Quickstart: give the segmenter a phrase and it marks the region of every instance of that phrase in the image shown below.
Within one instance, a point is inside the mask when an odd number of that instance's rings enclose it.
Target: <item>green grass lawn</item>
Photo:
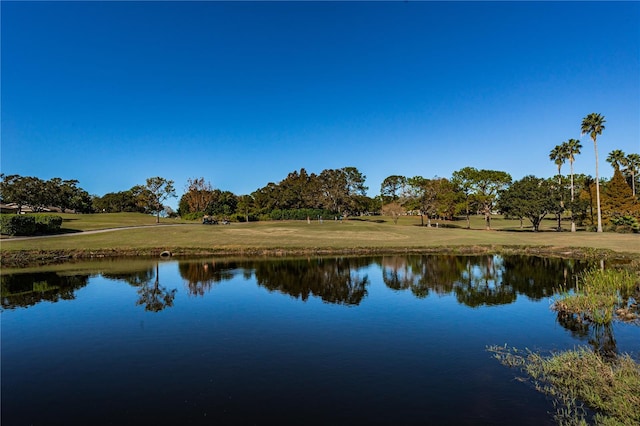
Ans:
[[[137,226],[151,226],[156,225],[156,216],[148,215],[137,213],[116,213],[94,214],[61,214],[57,213],[56,215],[61,216],[63,220],[62,228],[64,232],[71,232],[97,230],[101,229]],[[184,223],[188,222],[177,219],[160,218],[160,223],[165,224]]]
[[[229,225],[207,225],[175,219],[161,219],[161,226],[155,225],[155,217],[132,213],[116,214],[64,215],[63,230],[69,234],[52,237],[22,239],[4,238],[0,245],[3,259],[19,252],[59,252],[71,254],[99,252],[108,255],[118,252],[125,254],[154,254],[163,250],[169,250],[176,254],[245,253],[273,253],[349,251],[448,250],[464,252],[480,247],[497,252],[510,247],[527,248],[530,252],[551,253],[570,256],[578,247],[590,251],[601,249],[640,255],[640,237],[636,234],[625,234],[585,232],[554,232],[555,222],[546,220],[541,232],[535,233],[527,226],[521,231],[520,222],[496,217],[492,221],[493,230],[485,231],[483,217],[473,217],[470,229],[465,229],[465,219],[451,222],[433,221],[432,227],[420,226],[420,217],[401,217],[396,225],[389,217],[372,216],[342,221],[326,220],[322,223],[315,221],[279,221],[244,223],[233,223]],[[144,226],[140,228],[126,228],[111,232],[93,233],[79,232],[135,226]]]

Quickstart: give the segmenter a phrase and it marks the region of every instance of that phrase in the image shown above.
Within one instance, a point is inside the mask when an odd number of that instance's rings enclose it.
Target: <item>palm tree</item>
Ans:
[[[634,196],[636,195],[635,184],[636,176],[640,170],[640,155],[635,153],[627,155],[625,163],[626,166],[625,173],[626,174],[630,175],[632,183],[632,191]]]
[[[571,201],[573,205],[574,199],[574,179],[573,164],[575,160],[575,155],[581,154],[580,153],[582,146],[579,140],[573,139],[569,139],[569,141],[563,142],[562,146],[565,153],[570,164],[571,186]],[[573,215],[573,210],[572,208],[571,217],[572,222],[571,227],[571,232],[576,232],[575,221]]]
[[[584,118],[581,125],[581,131],[583,135],[589,133],[594,143],[595,157],[596,166],[595,171],[596,191],[597,213],[597,232],[603,232],[602,225],[599,182],[598,165],[597,135],[600,135],[605,128],[604,123],[606,122],[603,116],[597,113],[591,113]]]
[[[549,155],[549,159],[555,163],[558,168],[558,182],[561,186],[561,168],[567,158],[564,144],[560,144],[562,145],[557,145],[551,150]]]
[[[606,161],[610,163],[615,170],[620,170],[620,167],[626,165],[626,157],[624,152],[618,149],[617,149],[610,152],[606,160]]]
[[[556,145],[551,151],[549,155],[549,159],[553,161],[557,165],[558,169],[558,192],[560,195],[560,205],[561,209],[557,215],[558,222],[558,226],[557,231],[561,231],[561,219],[562,211],[564,207],[564,203],[562,199],[562,192],[561,187],[562,185],[561,168],[565,161],[568,157],[565,148],[564,143],[560,145]]]

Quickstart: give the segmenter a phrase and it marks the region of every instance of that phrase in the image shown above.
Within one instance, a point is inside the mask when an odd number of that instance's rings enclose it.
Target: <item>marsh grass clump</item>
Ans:
[[[638,302],[637,298],[640,291],[638,287],[639,279],[637,273],[624,269],[591,269],[580,276],[574,290],[564,290],[561,296],[554,302],[553,309],[566,315],[575,315],[578,319],[588,321],[597,324],[606,324],[612,321],[616,312],[623,320],[633,320],[638,318],[637,314]]]
[[[585,425],[589,424],[606,425],[640,425],[640,365],[627,354],[618,356],[614,359],[610,360],[587,348],[581,348],[557,353],[547,357],[527,350],[523,352],[505,345],[486,348],[504,365],[519,368],[528,375],[535,388],[553,398],[556,406],[555,418],[558,424],[567,425]],[[589,422],[587,411],[583,404],[595,413]]]

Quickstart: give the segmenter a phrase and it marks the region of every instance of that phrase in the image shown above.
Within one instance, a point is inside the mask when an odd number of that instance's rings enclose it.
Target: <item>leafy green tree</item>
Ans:
[[[553,213],[555,216],[557,224],[556,231],[561,232],[562,230],[562,217],[565,211],[565,204],[564,200],[567,199],[567,186],[563,180],[559,184],[552,178],[547,180],[551,190],[549,196],[554,200],[555,204],[549,213]]]
[[[20,213],[23,206],[27,206],[36,212],[41,211],[50,204],[52,192],[47,190],[46,182],[36,177],[15,175],[3,176],[1,189],[3,202],[12,203],[16,203],[18,207],[18,213]]]
[[[460,194],[457,190],[457,187],[449,180],[445,178],[435,179],[436,191],[436,207],[438,216],[444,219],[452,220],[455,214],[458,203],[460,199]]]
[[[477,201],[474,197],[474,178],[477,172],[477,170],[471,167],[466,167],[458,171],[457,171],[452,174],[452,183],[457,187],[457,192],[461,195],[455,211],[464,213],[467,224],[467,229],[470,229],[470,212],[476,207]]]
[[[491,229],[491,213],[496,202],[499,192],[508,187],[512,180],[511,176],[507,173],[502,171],[488,170],[478,170],[471,167],[467,167],[454,174],[454,182],[468,186],[471,195],[484,214],[486,227],[487,231]]]
[[[84,190],[78,188],[71,197],[70,202],[70,208],[79,213],[94,213],[93,200],[90,194]]]
[[[501,191],[498,203],[498,207],[504,214],[519,218],[524,217],[530,220],[532,224],[534,232],[537,232],[541,223],[545,216],[554,210],[557,204],[552,194],[552,186],[549,181],[529,175],[511,184],[508,189]]]
[[[431,227],[431,218],[436,216],[447,219],[452,219],[455,212],[460,195],[456,187],[452,182],[445,178],[426,179],[420,176],[418,176],[407,179],[407,198],[404,205],[411,210],[419,210],[421,217],[421,224],[424,225],[424,216],[426,215],[428,219],[427,224]]]
[[[22,207],[23,206],[28,204],[30,198],[29,189],[27,183],[26,178],[16,174],[14,175],[9,175],[1,174],[2,181],[0,184],[0,197],[4,203],[15,203],[18,207],[17,213],[21,213]]]
[[[267,214],[273,210],[280,208],[280,187],[273,182],[269,182],[266,186],[255,191],[251,195],[253,199],[255,212],[259,215]]]
[[[356,211],[359,207],[358,202],[358,197],[366,195],[367,188],[364,184],[365,180],[365,176],[354,167],[347,167],[340,169],[324,169],[318,177],[320,193],[323,201],[323,208],[333,211],[341,215]]]
[[[53,178],[44,183],[43,189],[46,193],[46,205],[59,208],[61,212],[65,212],[68,208],[78,212],[85,213],[89,213],[93,211],[91,196],[85,191],[76,185],[80,182],[76,180],[63,180],[60,178]]]
[[[213,191],[213,197],[211,202],[205,211],[206,214],[228,218],[236,211],[238,200],[236,196],[231,191],[222,191],[217,189]]]
[[[207,208],[214,200],[213,188],[209,182],[200,177],[201,178],[189,178],[187,181],[187,186],[186,191],[181,198],[180,203],[180,214],[195,213],[204,213]]]
[[[602,132],[605,128],[604,123],[606,122],[603,116],[597,113],[591,113],[584,118],[581,125],[581,130],[582,134],[589,134],[594,143],[595,157],[595,174],[596,192],[597,214],[597,232],[603,232],[602,223],[602,219],[600,197],[600,189],[598,163],[597,136],[602,134]]]
[[[346,205],[347,193],[347,186],[346,177],[340,169],[324,169],[319,176],[320,184],[325,208],[340,214]]]
[[[397,175],[393,175],[384,179],[381,185],[380,193],[383,198],[383,202],[388,203],[394,201],[398,201],[403,193],[405,188],[407,184],[407,178],[403,176]]]
[[[366,192],[369,188],[365,185],[366,177],[356,167],[345,167],[340,170],[345,174],[347,199],[346,200],[346,208],[350,210],[350,213],[354,213],[363,211],[363,202],[366,198]]]
[[[250,214],[253,210],[254,206],[254,202],[253,198],[249,195],[243,195],[238,198],[238,202],[236,207],[238,214],[243,214],[245,222],[249,222],[250,218]]]
[[[418,210],[421,217],[421,225],[424,226],[424,216],[427,216],[427,226],[431,226],[430,218],[437,212],[437,188],[432,181],[421,176],[416,176],[411,178],[407,179],[406,198],[404,201],[404,206],[410,210]]]
[[[312,208],[318,206],[317,176],[314,174],[309,175],[303,167],[299,172],[296,171],[289,173],[287,177],[278,184],[279,194],[279,207],[282,209],[293,209]]]
[[[102,197],[93,197],[93,208],[98,212],[108,213],[121,212],[136,212],[145,213],[146,209],[139,199],[141,194],[142,186],[135,186],[129,190],[104,194]]]
[[[156,214],[156,223],[159,223],[160,214],[163,210],[163,202],[170,197],[176,197],[176,193],[173,185],[174,181],[159,177],[155,177],[147,178],[145,187],[146,191],[143,197],[144,203],[149,211]]]

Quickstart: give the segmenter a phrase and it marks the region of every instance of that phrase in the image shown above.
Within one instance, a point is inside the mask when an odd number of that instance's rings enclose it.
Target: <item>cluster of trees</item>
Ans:
[[[591,226],[602,232],[603,223],[613,229],[639,228],[640,206],[637,191],[640,154],[626,154],[620,150],[612,150],[606,160],[614,167],[614,177],[609,181],[599,179],[597,138],[605,128],[603,115],[592,113],[583,118],[581,130],[593,140],[596,156],[595,177],[574,174],[573,165],[582,148],[580,140],[570,139],[553,148],[548,157],[557,165],[558,175],[550,179],[527,176],[515,182],[507,172],[466,167],[454,172],[450,179],[439,177],[430,179],[419,176],[409,177],[394,175],[387,177],[381,184],[379,197],[366,196],[365,176],[355,167],[323,170],[320,174],[308,173],[304,168],[290,173],[279,183],[272,182],[248,195],[238,195],[215,188],[203,178],[189,179],[179,203],[178,215],[193,220],[205,215],[242,221],[272,219],[298,219],[383,213],[397,218],[406,214],[420,215],[424,224],[430,227],[432,218],[451,219],[458,215],[465,216],[468,228],[470,215],[480,214],[484,216],[487,230],[491,228],[491,217],[496,211],[513,218],[530,220],[535,231],[547,215],[554,215],[561,231],[563,217],[571,218],[571,231],[576,231],[576,224]],[[140,212],[159,215],[163,212],[170,216],[176,213],[162,203],[176,194],[173,181],[158,177],[149,178],[144,185],[137,185],[128,190],[92,197],[77,185],[78,181],[55,178],[48,181],[16,175],[0,175],[0,199],[4,202],[31,207],[35,212],[54,205],[62,211],[69,209],[79,212]],[[562,167],[567,161],[570,166],[570,175],[562,175]]]
[[[278,183],[271,182],[249,195],[237,196],[229,192],[213,189],[210,183],[205,182],[204,178],[189,179],[185,194],[181,198],[178,212],[183,217],[191,217],[204,214],[218,216],[230,217],[235,214],[238,220],[250,220],[285,217],[300,218],[330,215],[344,216],[363,213],[374,209],[374,200],[366,195],[365,177],[356,167],[346,167],[339,169],[325,169],[320,174],[310,173],[303,169],[289,173],[286,178]]]
[[[395,217],[406,213],[417,214],[421,216],[423,224],[425,216],[429,227],[431,218],[453,219],[454,215],[461,214],[465,215],[468,228],[470,214],[484,214],[487,229],[491,228],[491,215],[495,210],[497,200],[499,192],[510,184],[513,178],[507,173],[502,171],[478,169],[471,167],[466,167],[458,171],[454,172],[451,179],[437,177],[432,179],[427,179],[421,176],[417,176],[409,178],[397,175],[390,176],[381,183],[381,196],[384,206],[383,211]]]
[[[137,212],[159,214],[168,208],[162,204],[167,198],[176,196],[172,181],[159,177],[148,178],[145,185],[137,185],[126,191],[106,194],[102,197],[92,196],[85,190],[77,186],[78,180],[63,180],[59,178],[55,178],[45,181],[36,177],[0,174],[0,200],[6,204],[15,203],[18,215],[27,206],[34,212],[41,212],[53,208],[61,212],[70,211],[81,213],[108,212]]]
[[[24,206],[30,207],[35,212],[40,212],[53,206],[61,211],[71,210],[82,213],[93,212],[93,201],[88,192],[77,186],[78,180],[63,180],[59,178],[55,178],[45,181],[36,177],[0,174],[0,197],[4,203],[15,203],[19,214]]]
[[[171,216],[175,214],[169,207],[164,205],[163,202],[172,197],[176,197],[174,181],[159,177],[152,177],[147,179],[145,185],[137,185],[128,190],[112,193],[108,193],[101,197],[94,197],[93,202],[93,208],[95,212],[103,212],[107,213],[122,212],[137,212],[151,214],[156,214],[158,223],[161,212]]]

